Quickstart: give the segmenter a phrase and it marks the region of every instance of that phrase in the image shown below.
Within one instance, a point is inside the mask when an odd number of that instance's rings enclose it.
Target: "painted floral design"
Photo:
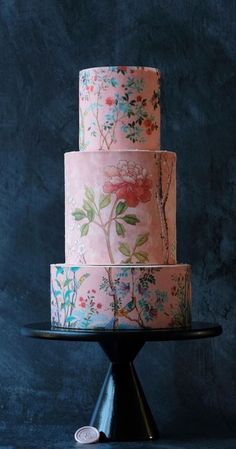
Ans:
[[[189,267],[185,274],[176,274],[172,276],[172,281],[174,281],[171,291],[172,296],[178,300],[178,307],[174,308],[172,304],[170,327],[185,327],[191,324],[191,319],[191,271]]]
[[[167,292],[159,290],[156,284],[156,278],[153,274],[153,268],[140,269],[136,268],[131,268],[131,279],[130,276],[130,271],[123,269],[113,278],[112,269],[111,267],[106,269],[107,277],[104,277],[100,287],[106,294],[112,297],[112,300],[109,305],[112,311],[114,316],[109,324],[114,329],[119,328],[119,321],[120,317],[125,318],[127,321],[132,323],[133,327],[137,327],[144,328],[149,327],[149,322],[157,318],[159,312],[162,312],[164,308],[164,304],[168,297]],[[154,291],[149,288],[151,284],[155,285],[156,287]]]
[[[182,265],[159,267],[138,266],[120,267],[82,267],[67,265],[51,265],[51,321],[54,326],[70,328],[107,328],[111,329],[124,328],[141,328],[178,327],[189,326],[191,322],[191,274],[190,267]]]
[[[115,193],[117,199],[121,199],[125,201],[129,207],[135,207],[141,202],[148,202],[151,198],[151,194],[152,180],[148,178],[146,169],[141,167],[141,166],[133,161],[124,161],[119,162],[117,166],[109,166],[105,168],[105,173],[108,178],[103,188],[104,192],[109,193]]]
[[[97,226],[103,231],[104,239],[109,257],[111,263],[115,263],[111,241],[111,235],[112,227],[115,227],[116,234],[123,240],[126,234],[126,226],[136,226],[140,221],[136,214],[128,212],[129,207],[135,208],[140,202],[144,203],[150,201],[152,182],[148,175],[147,171],[138,164],[132,161],[125,161],[119,161],[116,167],[112,165],[105,167],[104,173],[107,178],[103,186],[103,190],[97,199],[94,189],[90,187],[85,187],[85,193],[82,208],[76,208],[72,214],[75,220],[81,222],[80,233],[82,237],[88,236],[90,226]],[[118,249],[121,254],[126,257],[121,263],[142,263],[148,261],[148,252],[139,249],[148,241],[149,235],[148,231],[138,235],[132,249],[127,241],[121,240],[118,245]],[[109,207],[109,212],[103,212]]]
[[[77,277],[76,272],[81,268],[77,267],[64,268],[60,266],[57,266],[54,282],[51,283],[51,304],[55,311],[52,321],[52,325],[73,328],[79,325],[84,328],[88,327],[94,315],[98,314],[102,307],[101,302],[96,302],[95,298],[96,290],[90,288],[84,296],[79,296],[80,288],[89,276],[89,273],[85,273],[81,276]]]
[[[112,67],[82,70],[80,76],[80,150],[83,151],[90,148],[104,150],[110,150],[114,144],[118,144],[120,134],[132,144],[150,142],[150,136],[154,133],[159,132],[159,119],[157,119],[157,110],[159,110],[160,87],[159,86],[159,72],[153,70],[149,74],[145,76],[145,71],[134,67],[119,66]],[[150,83],[154,87],[149,93]]]

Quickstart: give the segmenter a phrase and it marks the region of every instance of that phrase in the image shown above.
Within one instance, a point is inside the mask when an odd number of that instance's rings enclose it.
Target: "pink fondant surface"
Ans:
[[[159,103],[160,95],[160,73],[157,69],[144,67],[113,66],[115,67],[100,67],[87,69],[80,71],[79,94],[79,116],[80,120],[79,133],[79,147],[81,151],[108,150],[120,150],[128,148],[133,149],[160,150],[160,107]]]
[[[51,265],[51,321],[54,326],[85,329],[90,328],[159,328],[187,326],[191,324],[191,269],[190,265],[147,266],[80,266],[64,264]]]
[[[79,264],[120,264],[135,263],[169,264],[176,263],[176,154],[164,151],[157,152],[133,151],[125,151],[101,152],[73,152],[65,154],[65,247],[66,263]]]

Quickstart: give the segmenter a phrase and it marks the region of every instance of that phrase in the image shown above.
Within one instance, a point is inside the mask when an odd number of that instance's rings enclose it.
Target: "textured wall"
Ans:
[[[204,436],[218,433],[225,435],[236,433],[236,382],[235,215],[236,88],[236,2],[220,0],[88,0],[2,0],[0,10],[0,153],[1,181],[0,185],[1,223],[0,252],[0,435],[6,434],[8,428],[17,427],[19,437],[26,429],[33,434],[42,426],[48,430],[47,438],[54,438],[58,429],[74,429],[87,423],[107,366],[106,358],[96,344],[32,340],[19,336],[19,327],[26,322],[49,320],[49,263],[64,261],[63,153],[77,148],[78,134],[78,71],[89,66],[120,64],[153,66],[162,69],[162,147],[176,151],[178,159],[178,259],[193,264],[193,288],[194,320],[219,321],[224,326],[224,335],[216,339],[191,342],[148,343],[140,354],[136,364],[153,412],[164,435],[185,435],[189,433]]]

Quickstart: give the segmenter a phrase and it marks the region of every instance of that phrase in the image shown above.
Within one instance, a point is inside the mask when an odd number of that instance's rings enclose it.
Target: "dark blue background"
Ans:
[[[153,412],[165,440],[155,448],[236,448],[236,368],[235,227],[236,213],[235,185],[236,117],[236,2],[232,0],[77,0],[1,0],[0,5],[0,160],[1,175],[0,192],[1,212],[0,265],[0,447],[45,448],[74,447],[72,436],[75,428],[87,424],[108,364],[105,356],[97,344],[32,340],[21,337],[19,333],[20,326],[25,323],[49,320],[49,264],[64,261],[63,153],[78,148],[78,71],[91,66],[123,64],[159,67],[162,74],[162,148],[176,151],[178,159],[178,260],[193,264],[193,316],[195,320],[217,321],[224,326],[224,334],[216,339],[191,342],[148,343],[138,357],[136,366]],[[188,443],[194,437],[210,440],[203,443]],[[221,440],[231,438],[226,444]]]

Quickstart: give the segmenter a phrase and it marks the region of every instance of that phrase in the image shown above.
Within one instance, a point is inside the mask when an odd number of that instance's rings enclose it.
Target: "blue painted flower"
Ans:
[[[79,270],[81,268],[76,266],[75,267],[71,267],[70,270],[71,272],[75,272]]]
[[[60,267],[62,266],[57,266],[56,269],[57,270],[56,273],[56,277],[60,274],[64,274],[64,268]]]

